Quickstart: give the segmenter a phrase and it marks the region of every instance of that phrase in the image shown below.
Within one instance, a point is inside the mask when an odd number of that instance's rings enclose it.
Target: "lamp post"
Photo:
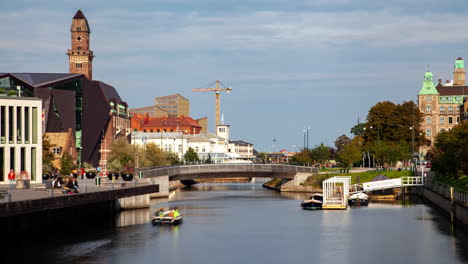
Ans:
[[[306,130],[305,129],[303,130],[304,136],[304,140],[303,149],[306,149]]]
[[[309,149],[309,133],[310,127],[307,127],[307,149]]]

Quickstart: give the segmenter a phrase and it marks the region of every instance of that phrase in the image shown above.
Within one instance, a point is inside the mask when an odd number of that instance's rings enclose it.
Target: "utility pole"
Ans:
[[[309,133],[310,127],[307,127],[307,149],[309,149]]]
[[[304,140],[303,149],[306,149],[306,130],[305,129],[303,130],[304,134]]]

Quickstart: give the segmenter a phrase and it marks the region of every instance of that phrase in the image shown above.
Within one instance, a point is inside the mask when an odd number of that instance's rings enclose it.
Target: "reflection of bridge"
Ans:
[[[288,165],[276,164],[236,164],[222,163],[220,164],[186,165],[163,167],[158,167],[142,168],[136,169],[136,172],[142,172],[144,178],[155,179],[160,185],[160,192],[164,192],[164,186],[167,186],[169,181],[202,179],[211,178],[253,177],[261,177],[291,179],[296,184],[302,183],[309,176],[313,173],[318,173],[318,169],[310,167]]]

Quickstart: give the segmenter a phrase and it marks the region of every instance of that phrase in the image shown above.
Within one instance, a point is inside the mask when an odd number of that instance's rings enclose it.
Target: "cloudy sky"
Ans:
[[[273,151],[273,139],[276,139],[275,149],[296,150],[303,145],[303,129],[310,126],[310,146],[323,142],[330,145],[341,134],[350,134],[349,129],[357,122],[357,118],[365,119],[367,110],[378,101],[389,100],[399,103],[405,100],[415,100],[428,65],[436,78],[451,79],[454,60],[459,56],[468,57],[468,0],[400,0],[386,1],[364,0],[193,0],[74,1],[1,0],[0,13],[0,72],[68,72],[68,59],[65,53],[70,45],[70,20],[78,9],[82,9],[91,26],[91,48],[95,54],[93,77],[116,87],[122,97],[133,107],[152,105],[154,97],[179,93],[191,100],[191,113],[194,118],[208,116],[213,128],[214,110],[214,93],[192,93],[193,88],[201,88],[217,79],[233,89],[233,93],[221,95],[225,122],[231,125],[232,138],[250,141],[260,150]]]

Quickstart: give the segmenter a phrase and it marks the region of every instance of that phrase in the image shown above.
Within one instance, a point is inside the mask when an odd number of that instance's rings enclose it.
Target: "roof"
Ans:
[[[86,19],[86,18],[81,10],[78,10],[74,16],[73,19]]]
[[[239,140],[235,141],[231,141],[228,143],[233,143],[237,145],[244,146],[252,145],[253,147],[253,144],[242,140]]]
[[[193,118],[189,117],[167,117],[157,118],[145,117],[141,114],[135,113],[133,118],[143,121],[142,126],[145,127],[178,127],[176,126],[183,127],[189,126],[192,127],[201,127]]]
[[[59,82],[64,81],[75,78],[85,76],[82,74],[60,73],[0,73],[0,78],[9,76],[17,79],[33,87],[37,87],[50,86],[54,84]]]
[[[457,60],[463,60],[462,57],[458,57]]]
[[[109,104],[110,101],[114,101],[117,103],[124,103],[124,101],[123,101],[114,87],[107,84],[103,82],[99,81],[91,81],[91,85],[101,91],[105,99]]]
[[[468,86],[445,86],[439,83],[436,87],[440,95],[444,96],[447,95],[468,95]]]
[[[189,101],[189,100],[180,94],[178,93],[169,95],[166,96],[156,97],[155,100],[169,97],[174,96],[178,96],[188,101]]]
[[[429,95],[438,94],[438,92],[434,85],[433,81],[432,80],[433,75],[432,73],[428,71],[425,75],[425,79],[423,85],[418,94],[419,95]]]

